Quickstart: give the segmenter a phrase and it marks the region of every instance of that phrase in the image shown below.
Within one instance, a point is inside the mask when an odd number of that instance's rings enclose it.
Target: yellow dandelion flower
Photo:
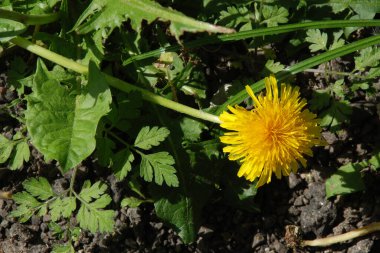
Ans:
[[[279,94],[277,81],[273,75],[268,78],[265,78],[266,92],[266,97],[261,94],[257,97],[249,86],[246,86],[246,91],[253,100],[254,104],[254,109],[249,111],[240,106],[228,106],[229,112],[224,112],[220,115],[221,127],[232,131],[227,132],[220,138],[223,143],[228,144],[222,151],[229,153],[229,160],[238,160],[241,164],[238,174],[239,178],[243,176],[248,180],[253,181],[258,178],[257,188],[271,181],[272,172],[280,179],[282,175],[287,176],[292,172],[296,172],[298,167],[298,161],[305,167],[306,161],[303,155],[313,156],[311,148],[315,145],[324,145],[321,136],[321,129],[315,114],[304,108],[306,104],[305,99],[301,99],[298,87],[292,87],[285,84],[281,84],[281,89]]]

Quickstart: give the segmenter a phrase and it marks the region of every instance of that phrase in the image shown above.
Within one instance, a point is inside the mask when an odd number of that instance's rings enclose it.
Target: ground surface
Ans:
[[[368,157],[371,147],[379,141],[380,116],[375,103],[368,103],[364,97],[359,97],[355,103],[351,124],[338,134],[323,132],[329,145],[315,150],[314,158],[309,160],[309,168],[300,170],[298,174],[274,182],[261,188],[256,198],[257,204],[261,211],[257,213],[246,212],[223,204],[217,201],[208,204],[204,209],[202,222],[197,241],[190,245],[184,245],[176,234],[156,217],[152,205],[144,205],[138,208],[125,208],[118,210],[115,233],[106,235],[81,233],[79,242],[75,245],[79,252],[275,252],[284,253],[293,251],[285,247],[284,234],[286,225],[296,225],[300,227],[306,239],[312,239],[345,232],[380,220],[380,173],[368,170],[362,171],[367,188],[364,192],[326,199],[324,182],[339,166],[350,161],[358,161]],[[0,253],[27,252],[50,252],[52,244],[59,242],[48,226],[50,219],[49,215],[41,218],[35,216],[29,222],[22,224],[6,216],[16,207],[12,200],[0,199]],[[37,151],[33,149],[31,162],[21,171],[10,171],[6,167],[0,168],[0,190],[16,192],[22,189],[21,183],[28,176],[42,175],[53,180],[55,190],[68,186],[68,179],[60,177],[54,163],[45,163]],[[380,252],[380,234],[376,233],[365,237],[339,245],[318,249],[306,248],[295,252],[365,253],[370,252]],[[120,201],[123,186],[115,182],[114,178],[87,161],[81,170],[82,176],[92,173],[107,180],[111,188],[114,201]],[[0,122],[3,135],[11,135],[18,129],[17,121],[5,116]],[[0,102],[4,104],[15,99],[15,93],[2,88]],[[3,73],[0,78],[0,86],[6,87],[6,77]],[[82,180],[80,174],[77,180]]]

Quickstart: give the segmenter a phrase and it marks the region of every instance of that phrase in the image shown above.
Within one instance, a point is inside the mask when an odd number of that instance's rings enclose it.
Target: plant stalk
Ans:
[[[219,117],[203,111],[195,109],[190,107],[162,97],[144,89],[131,84],[104,73],[105,77],[109,84],[111,86],[125,92],[136,91],[141,92],[143,100],[145,100],[162,106],[190,116],[215,123],[220,123]],[[11,39],[10,41],[14,44],[19,46],[41,57],[51,61],[57,64],[81,74],[88,74],[88,67],[51,51],[47,49],[37,45],[21,37],[17,36],[17,37]]]
[[[340,235],[332,236],[324,238],[312,240],[305,240],[301,242],[302,247],[303,246],[322,247],[337,243],[342,242],[363,236],[376,231],[380,231],[380,222],[375,222],[363,227]]]
[[[59,13],[55,13],[42,15],[28,15],[12,11],[1,9],[0,10],[0,16],[1,18],[13,20],[22,23],[26,25],[39,25],[46,24],[54,22],[58,20],[60,16]]]

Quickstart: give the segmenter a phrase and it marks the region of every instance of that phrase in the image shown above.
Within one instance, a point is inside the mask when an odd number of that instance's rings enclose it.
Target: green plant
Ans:
[[[264,89],[264,77],[273,72],[280,81],[321,64],[326,65],[326,87],[317,91],[311,101],[311,111],[320,112],[323,126],[335,131],[350,121],[350,96],[361,89],[369,95],[377,90],[372,85],[379,73],[379,34],[354,40],[350,35],[358,27],[380,26],[380,21],[372,18],[377,11],[354,3],[338,3],[310,4],[306,2],[262,1],[204,1],[203,8],[195,10],[175,10],[153,1],[123,0],[114,1],[94,0],[90,2],[56,0],[40,5],[35,1],[0,1],[0,30],[1,54],[11,59],[9,78],[10,88],[16,91],[20,101],[27,101],[20,115],[14,115],[22,129],[10,139],[0,135],[0,163],[8,162],[12,169],[21,168],[23,163],[29,160],[29,143],[43,155],[46,161],[56,160],[61,174],[71,173],[70,186],[62,192],[54,192],[47,177],[28,178],[23,184],[25,191],[14,194],[13,198],[19,208],[11,213],[25,223],[32,215],[50,214],[53,222],[76,216],[78,228],[94,232],[113,232],[115,206],[130,207],[153,203],[157,216],[174,227],[185,243],[195,241],[202,210],[212,194],[221,190],[229,191],[223,199],[239,207],[251,202],[256,192],[254,185],[232,178],[219,141],[222,131],[215,124],[220,123],[219,115],[228,107],[242,102],[248,97],[242,86],[248,84],[255,93]],[[232,45],[230,54],[232,65],[218,66],[232,71],[247,66],[259,65],[259,71],[231,77],[231,84],[236,92],[228,93],[226,83],[208,83],[207,72],[212,72],[215,66],[209,66],[201,50],[228,45]],[[113,204],[105,179],[97,178],[80,182],[76,181],[77,169],[91,156],[101,166],[131,190],[119,203]],[[359,51],[353,68],[350,73],[334,71],[329,61]],[[287,43],[287,58],[297,60],[295,64],[284,60],[277,51],[268,47],[287,41],[289,32],[295,35],[291,43]],[[319,21],[325,18],[324,14],[314,16],[315,10],[326,6],[334,20]],[[312,53],[322,53],[300,60],[295,56],[305,47],[309,47]],[[55,252],[74,252],[71,239],[64,245],[54,247]],[[11,56],[22,47],[33,55]],[[70,238],[77,233],[76,226],[69,226]],[[328,196],[345,193],[345,189],[328,192]],[[351,172],[355,164],[338,169],[337,174],[349,168]],[[377,168],[375,155],[369,162]],[[335,76],[344,76],[351,85],[344,85],[346,80]],[[255,212],[257,207],[242,207]],[[328,182],[340,179],[338,174]],[[220,100],[216,94],[225,92]],[[361,168],[370,164],[361,162]]]

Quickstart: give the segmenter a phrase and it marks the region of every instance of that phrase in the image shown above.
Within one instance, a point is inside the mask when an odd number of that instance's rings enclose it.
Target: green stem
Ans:
[[[232,41],[243,40],[245,39],[259,37],[267,35],[274,35],[291,32],[299,30],[303,30],[315,28],[322,29],[334,28],[351,27],[363,27],[380,26],[380,20],[330,20],[328,21],[322,21],[299,23],[266,28],[260,28],[248,31],[239,32],[230,34],[219,35],[209,36],[192,41],[183,43],[183,45],[177,45],[166,47],[164,47],[141,54],[132,56],[123,62],[123,65],[127,65],[133,62],[149,58],[158,56],[164,52],[172,52],[177,51],[183,48],[189,49],[211,44],[227,42]]]
[[[209,121],[215,123],[220,123],[220,119],[216,116],[184,105],[165,98],[146,90],[111,76],[104,73],[106,79],[109,83],[109,85],[122,91],[127,92],[133,91],[137,91],[141,92],[143,100],[145,100],[162,106],[193,117]],[[16,37],[12,39],[11,38],[11,42],[37,55],[53,62],[57,64],[81,74],[88,74],[88,67],[42,47],[32,43],[29,41],[21,37]]]
[[[22,14],[17,12],[1,9],[0,10],[0,17],[6,19],[17,21],[26,25],[41,25],[50,23],[54,22],[58,20],[60,16],[59,13],[55,13],[43,15],[30,15]]]
[[[73,170],[70,181],[70,187],[69,185],[70,193],[70,198],[72,195],[74,191],[75,193],[74,189],[74,186],[77,173],[77,168],[76,166]]]

